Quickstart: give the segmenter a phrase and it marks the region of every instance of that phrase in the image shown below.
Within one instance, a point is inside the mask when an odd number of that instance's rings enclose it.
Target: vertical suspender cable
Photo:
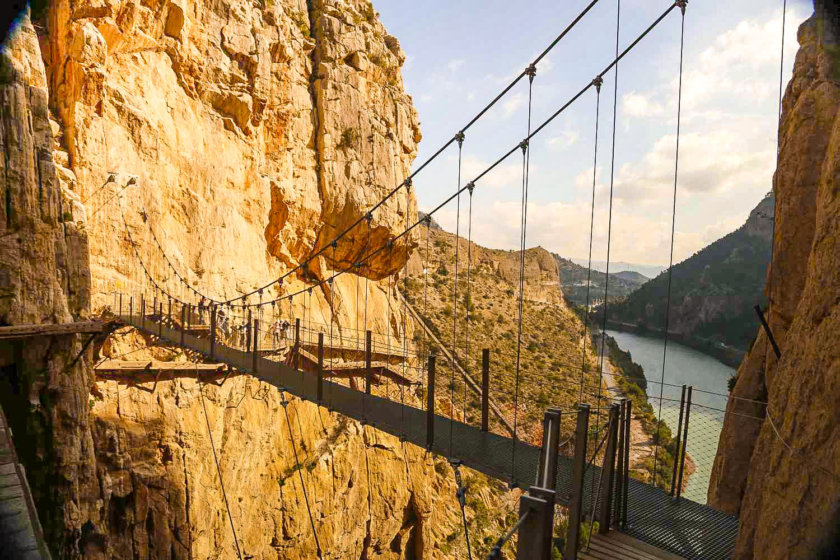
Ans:
[[[457,300],[458,288],[459,253],[460,201],[462,157],[462,148],[464,137],[463,132],[460,132],[455,136],[458,143],[458,166],[456,194],[456,221],[453,288],[453,327],[450,380],[450,413],[449,456],[452,457],[453,447],[454,411],[455,407],[454,398],[456,360],[457,340],[457,310],[458,304]]]
[[[280,394],[281,396],[281,404],[284,410],[284,414],[286,418],[288,431],[292,447],[296,465],[296,469],[298,473],[302,491],[309,518],[312,531],[316,546],[316,552],[319,559],[322,558],[322,553],[310,506],[302,473],[302,467],[299,460],[295,444],[288,411],[287,408],[289,403],[286,399],[284,390],[281,388]]]
[[[202,403],[205,419],[206,427],[216,468],[220,483],[220,487],[222,492],[236,548],[238,558],[242,560],[242,556],[239,544],[227,497],[219,463],[215,448],[207,414],[203,386],[199,384],[199,388],[202,399]]]
[[[589,315],[592,261],[592,254],[594,227],[594,211],[597,171],[598,136],[599,128],[600,92],[603,81],[601,76],[597,76],[593,82],[596,87],[596,104],[595,127],[594,152],[591,207],[590,225],[589,248],[587,275],[587,284],[585,313],[583,335],[582,364],[580,376],[580,386],[578,402],[582,402],[582,398],[584,382],[584,375],[586,367],[586,350]]]
[[[660,383],[659,405],[655,448],[654,453],[654,462],[653,482],[656,486],[658,451],[660,440],[659,433],[662,421],[662,404],[666,363],[671,298],[672,290],[673,261],[675,228],[676,204],[678,176],[681,117],[681,100],[683,69],[684,29],[686,0],[677,0],[681,11],[680,53],[677,104],[677,115],[674,176],[672,211],[672,219],[667,291],[665,313],[662,369]]]
[[[469,375],[470,369],[469,337],[470,323],[470,307],[472,306],[471,297],[471,240],[472,218],[472,208],[474,184],[470,183],[468,186],[469,198],[468,221],[467,270],[466,281],[467,285],[466,290],[465,315],[465,356],[464,365],[466,374]],[[464,416],[463,420],[465,424],[467,420],[466,410],[467,408],[467,384],[465,378],[463,399],[464,405]]]
[[[605,334],[607,321],[608,305],[609,270],[610,261],[612,217],[614,182],[617,111],[617,95],[619,76],[619,62],[615,61],[614,90],[612,132],[611,147],[610,182],[609,197],[608,224],[604,301],[602,322],[601,343],[599,361],[599,375],[596,425],[600,425],[600,414],[602,394],[602,384],[605,354]],[[616,59],[619,51],[621,0],[617,0],[616,31],[615,45]]]
[[[516,352],[513,439],[511,458],[511,485],[516,484],[514,472],[516,452],[518,413],[518,401],[521,366],[521,348],[523,324],[524,300],[524,277],[526,236],[530,150],[527,138],[531,136],[532,97],[533,87],[533,80],[536,74],[536,66],[532,64],[525,70],[529,77],[527,131],[526,139],[520,145],[523,155],[521,210],[520,265],[517,338]]]

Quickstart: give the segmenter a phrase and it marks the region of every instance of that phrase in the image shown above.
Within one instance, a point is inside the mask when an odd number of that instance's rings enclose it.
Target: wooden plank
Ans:
[[[606,535],[595,534],[588,548],[582,549],[578,557],[584,560],[684,560],[683,558],[640,541],[616,531],[612,531]]]
[[[226,369],[227,365],[223,363],[210,363],[176,362],[158,361],[154,360],[150,361],[134,361],[106,360],[95,367],[96,374],[129,374],[146,373],[162,371],[176,371],[206,373],[217,373]]]
[[[656,558],[664,560],[684,560],[684,558],[675,554],[659,549],[647,543],[641,541],[617,531],[612,531],[609,535],[610,538],[616,541],[624,543],[640,551],[644,551],[655,556]]]
[[[18,483],[13,485],[7,486],[0,486],[0,501],[3,501],[18,498],[24,498],[24,491],[22,486]]]
[[[89,333],[91,334],[100,333],[106,330],[108,323],[101,321],[77,321],[79,322],[50,324],[33,324],[17,325],[0,327],[0,339],[10,339],[40,336],[56,336],[83,333]]]

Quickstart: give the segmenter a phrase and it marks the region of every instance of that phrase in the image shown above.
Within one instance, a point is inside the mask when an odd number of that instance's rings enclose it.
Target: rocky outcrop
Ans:
[[[777,199],[774,261],[766,284],[770,299],[769,324],[782,352],[777,361],[762,332],[741,367],[727,411],[765,417],[764,407],[734,397],[767,401],[766,416],[760,423],[727,413],[709,491],[709,503],[732,513],[740,512],[740,529],[735,558],[810,558],[836,521],[832,516],[840,490],[840,428],[840,391],[837,386],[840,347],[836,343],[836,334],[840,328],[840,277],[836,263],[840,261],[840,189],[838,183],[840,144],[840,75],[838,63],[838,27],[827,3],[816,2],[816,14],[799,29],[800,48],[792,77],[785,94],[780,136],[780,152],[774,187]]]
[[[63,323],[87,318],[90,294],[90,280],[87,262],[87,240],[83,213],[78,213],[78,198],[69,188],[61,150],[55,149],[46,78],[37,36],[28,19],[24,19],[0,54],[0,95],[4,101],[0,122],[2,200],[0,216],[0,325]],[[14,433],[17,451],[26,468],[39,516],[54,554],[60,557],[80,556],[92,538],[89,522],[98,518],[98,502],[101,497],[90,430],[89,389],[93,381],[79,334],[52,338],[42,337],[0,342],[0,399]]]

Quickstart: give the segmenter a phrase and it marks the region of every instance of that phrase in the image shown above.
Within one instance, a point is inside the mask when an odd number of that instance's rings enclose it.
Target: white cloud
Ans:
[[[554,64],[552,60],[547,56],[546,56],[537,64],[537,68],[538,74],[544,74],[550,72],[554,68]]]
[[[465,63],[465,59],[451,59],[447,64],[447,68],[449,72],[454,73],[458,71]]]
[[[503,114],[504,117],[507,118],[511,116],[521,108],[525,101],[525,96],[521,93],[517,93],[512,96],[506,101],[502,104]]]
[[[546,145],[557,150],[562,150],[570,147],[578,141],[579,137],[579,133],[575,131],[568,130],[562,131],[557,135],[546,139]]]
[[[495,189],[508,188],[518,189],[522,178],[522,168],[520,164],[514,163],[502,163],[479,180],[477,188],[486,187]],[[462,176],[465,183],[473,179],[489,167],[490,163],[480,158],[468,156],[462,160]],[[536,168],[532,163],[530,167],[532,174]]]
[[[646,95],[633,91],[623,95],[622,100],[622,113],[628,116],[635,117],[647,117],[661,115],[664,111],[664,107],[659,103],[652,100]]]

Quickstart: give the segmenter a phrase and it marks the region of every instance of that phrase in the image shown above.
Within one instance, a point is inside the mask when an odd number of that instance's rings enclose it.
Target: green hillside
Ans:
[[[743,350],[747,350],[756,332],[757,320],[753,306],[766,304],[764,290],[766,270],[771,256],[773,201],[772,194],[768,194],[751,213],[743,226],[706,247],[673,268],[670,323],[669,331],[696,342],[727,345]],[[609,305],[608,312],[610,321],[634,324],[649,331],[660,331],[664,328],[665,308],[667,299],[668,275],[667,270],[640,287],[621,302]]]

